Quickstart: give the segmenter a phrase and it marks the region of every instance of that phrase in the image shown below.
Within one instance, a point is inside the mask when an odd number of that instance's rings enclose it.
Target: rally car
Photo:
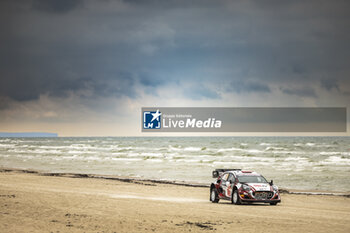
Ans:
[[[210,187],[210,201],[214,203],[218,203],[220,199],[227,200],[231,201],[234,204],[238,204],[256,202],[270,203],[270,205],[277,205],[281,200],[280,194],[277,186],[273,184],[273,181],[269,182],[261,175],[255,172],[251,171],[246,171],[239,169],[216,169],[213,173],[213,178],[217,179]]]

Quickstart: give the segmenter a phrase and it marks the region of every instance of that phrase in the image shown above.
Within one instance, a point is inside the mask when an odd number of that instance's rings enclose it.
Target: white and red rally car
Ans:
[[[257,202],[270,203],[270,205],[277,205],[281,200],[278,188],[275,184],[274,186],[272,179],[270,183],[261,175],[255,172],[249,171],[243,171],[240,169],[216,169],[213,173],[213,178],[217,178],[216,182],[211,184],[210,189],[210,202],[217,203],[221,199],[228,200],[235,204],[240,204],[244,203]]]

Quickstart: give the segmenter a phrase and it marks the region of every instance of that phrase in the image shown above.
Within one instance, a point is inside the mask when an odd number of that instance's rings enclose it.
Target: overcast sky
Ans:
[[[15,132],[36,131],[55,132],[62,136],[120,136],[141,135],[140,123],[141,107],[145,106],[180,107],[202,106],[249,107],[350,107],[350,1],[281,1],[175,0],[166,1],[162,0],[85,1],[81,0],[1,0],[0,8],[0,131]]]

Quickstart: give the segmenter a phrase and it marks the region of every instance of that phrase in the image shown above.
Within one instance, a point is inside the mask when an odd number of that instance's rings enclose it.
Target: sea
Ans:
[[[273,180],[276,185],[281,188],[295,190],[315,190],[331,192],[350,192],[350,137],[58,137],[54,138],[0,138],[0,167],[7,168],[26,169],[47,172],[90,174],[121,176],[146,179],[173,181],[201,184],[209,184],[214,180],[211,175],[213,170],[217,168],[231,168],[255,171],[261,174],[268,180]]]

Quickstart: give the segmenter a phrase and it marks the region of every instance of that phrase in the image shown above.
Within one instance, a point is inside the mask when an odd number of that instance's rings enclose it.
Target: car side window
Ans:
[[[228,175],[230,174],[224,174],[222,178],[222,180],[227,181],[228,179]]]
[[[229,174],[228,181],[232,181],[233,182],[234,181],[234,177],[233,174]]]

